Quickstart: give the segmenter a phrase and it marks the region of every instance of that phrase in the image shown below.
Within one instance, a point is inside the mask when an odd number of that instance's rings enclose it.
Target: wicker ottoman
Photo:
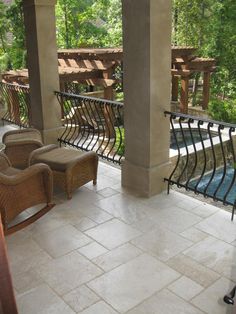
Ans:
[[[59,147],[55,145],[48,145],[41,148],[34,150],[31,154],[29,160],[30,165],[37,163],[45,163],[51,168],[53,172],[53,176],[54,184],[61,187],[65,191],[69,200],[72,198],[72,191],[82,186],[92,180],[95,186],[97,179],[98,155],[94,152],[83,152],[76,150],[68,148],[63,147]]]

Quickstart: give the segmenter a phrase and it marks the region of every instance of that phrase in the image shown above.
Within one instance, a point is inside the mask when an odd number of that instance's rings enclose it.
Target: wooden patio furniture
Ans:
[[[1,220],[1,214],[0,217],[0,282],[1,286],[0,293],[0,314],[16,314],[18,313],[16,303],[12,281],[10,271],[10,269],[7,256],[7,252],[6,248],[4,235]]]
[[[6,132],[3,136],[2,141],[5,145],[5,153],[9,159],[13,167],[23,169],[28,166],[28,159],[31,152],[36,149],[43,146],[43,143],[41,135],[39,131],[32,128],[22,129],[13,130]]]
[[[44,163],[48,165],[53,170],[53,175],[54,183],[63,189],[66,193],[68,199],[72,199],[72,192],[76,189],[82,186],[92,180],[95,186],[97,179],[98,157],[95,152],[82,152],[74,149],[63,147],[59,147],[53,144],[52,145],[48,145],[33,151],[29,159],[29,164]]]
[[[5,154],[0,153],[0,210],[5,234],[10,234],[26,226],[35,221],[49,211],[54,205],[52,203],[53,179],[51,170],[46,164],[40,164],[34,165],[24,170],[20,170],[13,167],[12,166],[10,161]],[[40,204],[43,207],[35,213],[30,216],[25,210]],[[25,217],[26,213],[28,217]]]

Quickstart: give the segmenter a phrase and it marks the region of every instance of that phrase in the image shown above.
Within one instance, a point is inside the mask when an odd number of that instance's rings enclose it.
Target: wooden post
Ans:
[[[204,72],[203,81],[203,100],[202,109],[206,110],[208,107],[209,100],[210,96],[210,72]]]
[[[20,125],[21,124],[20,117],[20,106],[18,94],[20,92],[14,89],[9,89],[9,101],[10,113],[12,122],[16,124],[16,125]]]
[[[0,313],[3,314],[16,314],[18,313],[17,309],[16,304],[13,287],[11,277],[9,265],[8,261],[6,248],[4,235],[3,232],[3,228],[2,224],[1,215],[0,216],[0,266],[1,264],[0,271],[0,280],[1,284],[0,295]]]
[[[109,106],[110,105],[105,105],[104,111],[104,115],[106,123],[106,127],[105,134],[106,132],[106,137],[110,138],[114,138],[115,137],[114,124],[114,116],[112,110]],[[113,100],[113,86],[108,86],[110,87],[104,87],[104,99],[111,100]],[[113,71],[113,67],[110,68],[103,72],[103,78],[108,79],[112,77]]]
[[[188,112],[188,98],[189,80],[189,76],[185,76],[187,77],[181,77],[181,87],[180,104],[180,109],[181,113],[183,113],[187,114]]]
[[[172,79],[172,101],[178,101],[178,76],[174,76],[173,74]]]

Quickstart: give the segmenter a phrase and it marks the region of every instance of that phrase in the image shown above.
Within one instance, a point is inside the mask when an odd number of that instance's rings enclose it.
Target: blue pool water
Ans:
[[[177,129],[175,129],[175,135],[174,137],[173,130],[171,130],[170,147],[171,149],[175,149],[175,151],[178,147],[179,146],[180,149],[184,147],[185,147],[185,141],[187,146],[192,145],[193,143],[190,131],[188,129],[184,129],[184,139],[181,130]],[[201,138],[198,130],[196,129],[192,129],[192,133],[194,140],[194,142],[195,144],[201,141]],[[201,129],[201,134],[203,142],[204,141],[208,139],[209,139],[209,133],[207,130]],[[215,132],[211,132],[212,137],[216,136],[217,135]],[[178,146],[177,145],[176,140],[177,138]]]
[[[223,201],[225,195],[234,177],[234,171],[233,167],[227,167],[226,174],[221,186],[216,194],[216,197]],[[224,168],[220,168],[216,170],[216,171],[212,181],[207,189],[207,194],[211,196],[213,196],[218,186],[222,179]],[[203,177],[198,185],[198,190],[203,193],[205,189],[210,180],[212,173],[211,173],[204,176]],[[233,205],[236,199],[236,180],[234,180],[234,183],[226,199],[229,203]],[[195,188],[196,184],[197,184],[198,180],[194,180],[189,183],[190,188]]]

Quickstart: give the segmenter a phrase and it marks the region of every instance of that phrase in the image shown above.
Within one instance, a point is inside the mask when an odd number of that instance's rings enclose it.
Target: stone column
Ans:
[[[164,118],[164,111],[170,109],[171,80],[171,0],[123,0],[123,22],[124,38],[123,42],[124,56],[124,83],[125,125],[125,160],[122,166],[122,185],[137,192],[140,195],[149,197],[162,191],[166,186],[164,183],[164,177],[167,176],[170,168],[169,157],[169,151],[170,129],[168,118]]]
[[[56,142],[61,126],[61,120],[60,107],[56,97],[53,91],[59,91],[59,82],[56,37],[55,14],[55,8],[56,0],[23,0],[25,25],[26,31],[27,58],[29,73],[30,93],[32,116],[32,125],[41,131],[44,139],[44,144]]]

